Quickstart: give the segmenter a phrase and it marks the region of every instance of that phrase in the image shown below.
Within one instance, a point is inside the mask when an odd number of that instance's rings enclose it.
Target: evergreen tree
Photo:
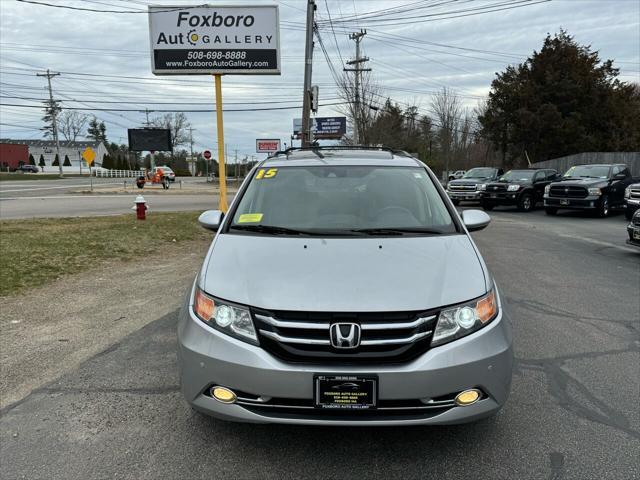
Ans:
[[[87,137],[95,141],[102,142],[106,145],[107,144],[106,127],[103,121],[99,122],[95,116],[90,121],[87,130]]]
[[[58,101],[54,100],[52,101],[46,100],[42,103],[44,103],[44,111],[45,113],[42,119],[45,125],[41,129],[44,133],[44,138],[53,138],[54,130],[54,124],[53,120],[54,116],[59,115],[62,110],[60,106]]]
[[[39,158],[38,166],[39,165],[41,167],[47,166],[43,155],[42,153]]]
[[[566,31],[562,30],[554,36],[547,36],[540,52],[535,52],[522,64],[508,67],[493,80],[486,108],[479,118],[481,134],[503,152],[503,158],[509,163],[526,165],[525,151],[533,162],[589,151],[637,151],[640,147],[640,89],[617,79],[618,71],[611,60],[601,61],[597,51],[592,51],[590,46],[579,45]]]
[[[36,165],[35,160],[32,154],[29,154],[29,165],[33,165],[34,166]]]
[[[102,168],[108,169],[112,169],[113,167],[112,160],[109,154],[105,154],[102,161]]]
[[[59,166],[59,161],[60,163],[59,156],[57,153],[55,156],[54,162],[53,160],[52,166]]]
[[[68,156],[69,155],[65,155],[65,157],[64,161],[63,166],[68,167],[72,166],[72,165]]]

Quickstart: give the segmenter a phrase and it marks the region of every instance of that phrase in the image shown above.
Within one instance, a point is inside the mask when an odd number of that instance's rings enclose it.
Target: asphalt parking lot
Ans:
[[[132,478],[260,478],[425,478],[628,479],[640,477],[640,374],[640,250],[625,245],[626,222],[621,214],[603,220],[570,213],[549,217],[540,210],[527,214],[496,208],[491,226],[474,236],[511,309],[514,325],[515,368],[510,399],[498,416],[469,425],[429,428],[323,428],[235,424],[211,419],[192,412],[181,399],[176,371],[175,328],[177,310],[160,317],[0,411],[0,475],[3,479],[26,478]],[[189,281],[176,286],[176,307]]]

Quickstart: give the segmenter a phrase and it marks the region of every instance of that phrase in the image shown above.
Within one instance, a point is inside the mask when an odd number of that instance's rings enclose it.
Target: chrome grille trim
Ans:
[[[286,337],[270,331],[260,329],[259,332],[263,335],[267,337],[283,343],[296,344],[317,345],[321,345],[330,346],[330,340],[315,339]]]
[[[257,319],[274,326],[282,328],[314,329],[319,330],[328,330],[331,325],[328,323],[320,323],[306,322],[288,321],[278,320],[272,317],[262,315],[258,314],[254,314]]]
[[[410,329],[415,328],[436,318],[433,314],[432,316],[419,318],[412,322],[398,323],[378,323],[380,324],[373,323],[361,324],[361,329],[364,331],[376,330],[405,329]]]
[[[412,343],[417,340],[431,334],[433,331],[427,331],[425,332],[417,333],[409,337],[401,338],[378,339],[376,340],[362,340],[360,345],[366,346],[383,345],[388,345],[403,344]]]

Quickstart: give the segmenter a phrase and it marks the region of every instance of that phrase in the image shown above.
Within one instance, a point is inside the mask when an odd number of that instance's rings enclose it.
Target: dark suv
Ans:
[[[502,169],[490,167],[475,167],[464,173],[461,178],[449,181],[446,190],[454,205],[458,205],[460,201],[479,201],[481,198],[481,192],[484,185],[495,180],[504,173]]]
[[[498,205],[512,205],[517,206],[518,210],[526,212],[534,209],[537,203],[542,201],[545,187],[558,177],[557,171],[550,169],[524,169],[520,170],[511,170],[502,176],[495,182],[487,184],[482,192],[481,205],[484,210],[491,210]]]

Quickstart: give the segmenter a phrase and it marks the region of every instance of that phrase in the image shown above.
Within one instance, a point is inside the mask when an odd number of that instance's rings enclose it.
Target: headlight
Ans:
[[[479,190],[481,191],[485,191],[487,186],[486,184],[480,184],[478,187]]]
[[[631,191],[630,187],[626,187],[628,188],[625,188],[624,194],[624,198],[630,198],[630,189]]]
[[[600,196],[602,193],[600,188],[589,188],[588,190],[588,194],[592,196]]]
[[[481,298],[470,302],[446,309],[440,312],[431,344],[433,346],[440,345],[465,336],[478,330],[487,324],[496,317],[498,310],[497,299],[493,289],[488,294]]]
[[[546,185],[544,190],[544,194],[547,195],[550,193],[550,189],[551,187],[550,185]]]
[[[198,288],[196,290],[193,308],[194,312],[198,318],[211,327],[238,339],[257,345],[258,341],[255,329],[250,312],[247,308],[211,298]]]
[[[519,190],[521,186],[518,184],[512,184],[507,187],[507,191],[512,192],[517,191]]]

